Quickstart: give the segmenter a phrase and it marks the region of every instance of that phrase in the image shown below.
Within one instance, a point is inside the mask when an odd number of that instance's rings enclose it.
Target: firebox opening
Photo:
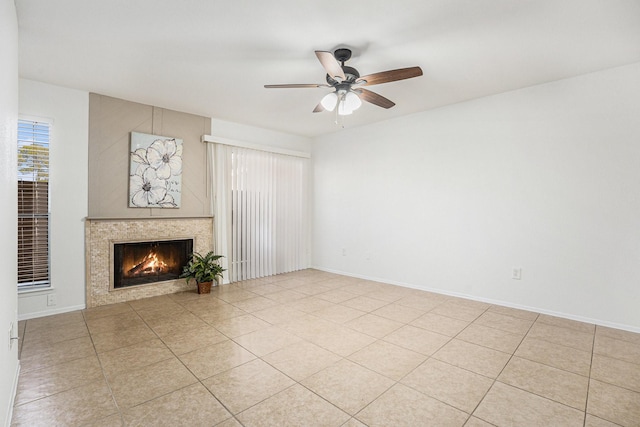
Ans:
[[[113,247],[114,272],[113,279],[113,288],[116,289],[178,279],[184,266],[188,262],[189,256],[193,251],[193,239],[182,239],[180,240],[167,240],[140,242],[115,243]]]

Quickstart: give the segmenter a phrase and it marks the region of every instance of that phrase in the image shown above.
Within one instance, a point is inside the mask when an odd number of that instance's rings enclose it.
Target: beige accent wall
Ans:
[[[110,291],[111,260],[110,245],[115,240],[147,240],[194,236],[196,240],[194,250],[205,253],[213,248],[213,221],[210,210],[210,187],[207,166],[206,145],[200,141],[202,136],[211,133],[211,123],[209,118],[128,101],[97,94],[89,94],[88,199],[88,218],[85,225],[86,275],[86,306],[90,307],[194,289],[195,284],[187,285],[184,280],[175,280],[148,285]],[[181,208],[129,208],[128,196],[130,153],[130,135],[132,131],[183,139],[183,162]]]
[[[210,208],[210,198],[207,181],[206,152],[205,144],[200,141],[202,135],[211,133],[211,123],[209,118],[142,104],[92,93],[89,99],[89,170],[88,213],[90,218],[139,218],[162,217],[198,217],[211,215]],[[183,139],[182,207],[173,209],[149,208],[128,208],[128,198],[130,135],[132,131]]]

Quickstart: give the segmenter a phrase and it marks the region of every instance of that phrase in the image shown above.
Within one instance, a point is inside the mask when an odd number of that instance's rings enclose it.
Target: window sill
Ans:
[[[28,289],[18,289],[18,295],[19,297],[23,295],[30,295],[45,294],[50,293],[55,290],[54,289],[51,285],[47,287]]]

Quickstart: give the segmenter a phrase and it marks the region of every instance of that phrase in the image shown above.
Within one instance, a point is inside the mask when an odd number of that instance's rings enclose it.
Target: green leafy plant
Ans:
[[[187,284],[192,279],[196,281],[196,283],[210,282],[216,280],[216,277],[223,277],[222,273],[227,270],[222,268],[218,261],[223,256],[219,255],[216,255],[211,251],[204,256],[197,252],[194,252],[189,262],[184,266],[183,271],[180,277],[187,279]]]

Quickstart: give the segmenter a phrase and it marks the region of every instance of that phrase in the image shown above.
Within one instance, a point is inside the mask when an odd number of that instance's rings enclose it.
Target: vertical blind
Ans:
[[[227,257],[228,276],[231,282],[256,278],[308,268],[309,261],[308,240],[308,201],[309,159],[219,144],[215,144],[215,160],[216,190],[214,196],[217,239],[219,252]]]
[[[49,154],[50,124],[25,120],[18,120],[18,284],[19,288],[49,286],[49,186]]]

